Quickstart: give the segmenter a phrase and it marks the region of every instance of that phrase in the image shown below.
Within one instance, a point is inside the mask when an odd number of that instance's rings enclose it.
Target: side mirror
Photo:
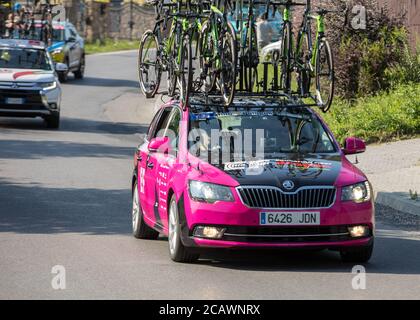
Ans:
[[[148,147],[149,152],[153,153],[157,153],[157,152],[166,154],[170,152],[170,142],[168,137],[156,137],[158,138],[154,138],[149,142]]]
[[[55,70],[58,72],[67,72],[68,70],[68,66],[66,64],[62,63],[56,63],[55,66]]]
[[[352,137],[345,139],[345,142],[343,151],[345,155],[349,155],[362,153],[366,151],[366,146],[364,141],[358,138]]]

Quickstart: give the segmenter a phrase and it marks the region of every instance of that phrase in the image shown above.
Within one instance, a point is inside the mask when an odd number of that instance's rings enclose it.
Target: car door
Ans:
[[[177,162],[177,157],[179,149],[179,137],[180,123],[182,114],[180,109],[178,107],[174,107],[171,112],[167,126],[163,135],[164,137],[168,137],[170,146],[170,151],[166,154],[158,153],[155,155],[157,159],[156,172],[156,193],[157,199],[155,205],[156,207],[157,205],[160,222],[165,230],[168,228],[168,215],[167,211],[168,205],[168,194],[170,186],[170,180],[173,174],[175,174],[175,169]]]
[[[80,49],[78,49],[79,46],[77,40],[77,34],[75,30],[70,26],[69,26],[66,33],[67,35],[68,46],[69,54],[68,53],[69,61],[69,66],[70,68],[74,68],[78,66],[79,65],[79,61]]]
[[[141,148],[141,155],[142,161],[138,173],[139,181],[140,199],[144,215],[147,220],[154,223],[156,229],[162,229],[162,223],[158,208],[158,199],[159,199],[157,186],[156,182],[159,157],[157,153],[153,153],[148,150],[148,144],[151,139],[164,136],[170,117],[172,108],[164,108],[159,114],[156,124],[151,133],[149,139]]]

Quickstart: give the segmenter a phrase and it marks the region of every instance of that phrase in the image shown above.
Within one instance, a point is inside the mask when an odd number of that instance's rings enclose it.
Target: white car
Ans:
[[[60,107],[62,90],[57,75],[56,71],[64,71],[68,66],[59,63],[55,65],[45,45],[41,41],[27,40],[11,40],[0,40],[0,116],[13,117],[42,117],[50,128],[58,128],[60,123]]]

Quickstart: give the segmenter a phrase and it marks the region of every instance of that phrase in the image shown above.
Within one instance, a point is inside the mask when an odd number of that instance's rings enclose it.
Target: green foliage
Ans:
[[[403,17],[391,15],[387,9],[379,9],[377,1],[367,0],[350,1],[338,0],[333,3],[338,8],[343,7],[346,2],[351,9],[356,4],[365,6],[367,11],[367,24],[365,30],[355,30],[352,25],[354,14],[349,13],[347,18],[339,15],[334,15],[329,19],[328,36],[331,42],[335,57],[336,91],[338,95],[345,99],[350,100],[374,94],[381,90],[389,90],[397,82],[405,77],[402,73],[407,69],[395,69],[408,58],[407,43],[408,36]]]
[[[392,67],[387,69],[386,77],[388,77],[388,81],[394,86],[398,84],[407,83],[420,83],[420,43],[414,52],[407,46],[404,50],[401,62]]]
[[[400,138],[416,136],[420,134],[420,83],[409,85],[400,85],[390,92],[384,92],[375,96],[369,96],[358,99],[354,104],[342,99],[336,99],[330,112],[323,116],[337,138],[341,143],[347,137],[356,136],[365,140],[369,143],[376,142],[382,142]]]
[[[106,39],[103,44],[98,40],[95,42],[90,43],[86,43],[85,48],[87,54],[101,53],[108,52],[128,50],[138,49],[139,45],[139,43],[135,41],[123,40]]]

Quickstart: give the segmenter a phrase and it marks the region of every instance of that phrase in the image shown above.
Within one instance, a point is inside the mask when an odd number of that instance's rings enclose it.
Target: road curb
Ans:
[[[420,201],[410,200],[407,194],[395,192],[397,193],[377,192],[375,202],[379,204],[384,206],[389,207],[403,213],[409,214],[420,218]]]

